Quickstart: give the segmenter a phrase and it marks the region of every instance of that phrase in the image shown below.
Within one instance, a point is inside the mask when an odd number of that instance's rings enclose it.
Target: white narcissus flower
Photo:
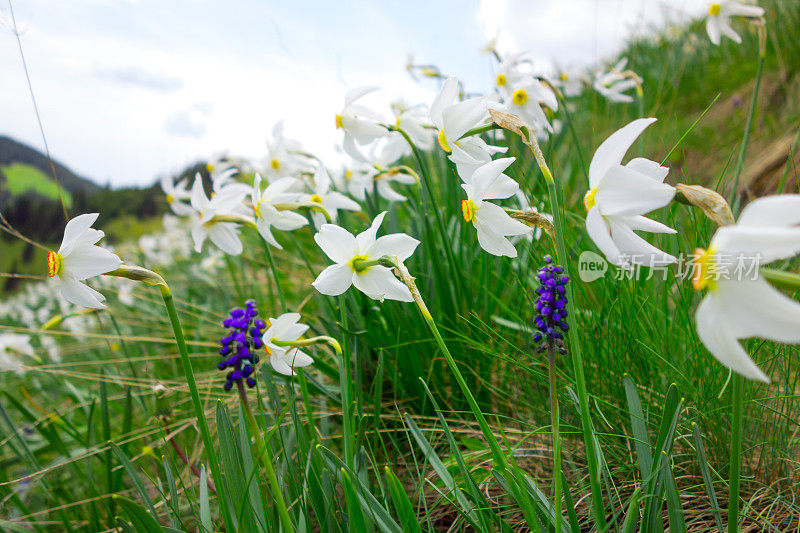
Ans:
[[[395,125],[404,131],[419,148],[427,150],[433,147],[433,136],[431,132],[429,118],[429,109],[423,104],[411,106],[406,102],[402,100],[397,100],[390,105],[395,116]],[[403,151],[410,154],[410,149],[403,138],[398,132],[394,132],[392,135],[400,138],[405,146]]]
[[[375,218],[370,228],[356,236],[341,227],[331,224],[324,224],[314,238],[323,251],[335,264],[324,269],[312,284],[319,292],[326,295],[335,296],[343,293],[352,285],[371,298],[378,300],[389,299],[409,302],[413,300],[409,289],[394,276],[390,268],[376,264],[364,266],[364,264],[378,260],[384,256],[396,256],[400,261],[404,261],[410,257],[420,242],[404,233],[391,234],[376,238],[378,230],[386,214],[385,210]]]
[[[706,23],[706,29],[709,37],[713,44],[719,45],[723,35],[728,37],[737,43],[741,43],[742,39],[731,26],[730,21],[730,17],[737,16],[752,18],[762,17],[764,14],[764,9],[755,5],[748,5],[733,1],[723,1],[711,3],[708,10],[708,17]]]
[[[451,77],[447,79],[431,106],[431,120],[438,130],[437,139],[442,149],[451,154],[449,158],[456,164],[459,175],[465,180],[480,166],[491,160],[492,155],[499,152],[504,152],[508,149],[488,145],[484,140],[477,136],[461,137],[469,130],[483,124],[488,113],[486,100],[482,97],[471,98],[457,103],[459,92],[459,84],[456,78]]]
[[[236,223],[227,221],[223,222],[215,221],[214,217],[218,215],[222,216],[240,214],[246,194],[240,187],[232,188],[224,187],[210,199],[206,195],[203,185],[202,178],[197,175],[191,193],[191,204],[195,211],[193,227],[191,231],[195,246],[195,251],[201,252],[205,241],[208,238],[224,252],[230,255],[238,255],[243,251],[243,246],[238,234],[238,227]]]
[[[274,125],[272,132],[272,140],[267,143],[268,152],[266,158],[265,170],[268,181],[272,182],[279,178],[294,175],[303,166],[301,156],[297,153],[303,150],[299,141],[289,139],[284,136],[284,124],[282,119]]]
[[[495,160],[485,164],[476,170],[469,181],[462,186],[468,198],[462,201],[462,211],[465,221],[472,223],[476,229],[480,246],[490,254],[498,256],[517,257],[517,250],[506,237],[524,235],[532,231],[527,225],[511,218],[502,207],[487,201],[493,199],[504,199],[515,195],[520,190],[517,182],[503,173],[516,159],[512,157]]]
[[[17,373],[21,373],[23,369],[23,365],[18,356],[25,355],[30,357],[34,357],[34,350],[30,342],[30,336],[10,333],[0,333],[0,370],[7,371],[13,371]]]
[[[760,275],[759,266],[792,257],[800,252],[800,194],[768,196],[755,200],[745,207],[735,225],[720,227],[713,236],[707,250],[695,250],[693,287],[697,290],[709,289],[695,313],[698,336],[714,357],[726,367],[750,379],[768,382],[768,377],[759,369],[739,343],[739,339],[758,337],[785,343],[800,344],[800,304],[783,295]]]
[[[622,166],[621,161],[632,144],[649,125],[655,122],[654,118],[635,120],[609,136],[597,149],[590,164],[589,173],[590,190],[586,194],[583,201],[587,211],[586,226],[589,235],[611,263],[624,268],[629,268],[634,264],[651,267],[662,266],[676,261],[675,257],[655,247],[637,235],[634,231],[644,231],[658,233],[677,233],[673,228],[642,216],[671,202],[675,194],[675,188],[663,183],[668,173],[668,169],[651,160],[636,158]]]
[[[341,193],[331,190],[332,179],[323,165],[319,165],[314,175],[314,182],[312,188],[312,194],[306,194],[302,196],[303,201],[319,203],[325,208],[331,217],[331,221],[336,221],[338,214],[338,210],[360,211],[360,206],[355,201]],[[323,214],[315,211],[312,218],[317,228],[324,224],[325,218]]]
[[[495,84],[500,91],[507,94],[513,91],[509,88],[516,85],[526,78],[530,77],[533,66],[532,61],[528,56],[527,52],[523,52],[514,54],[501,61],[498,67],[495,78]]]
[[[361,86],[346,92],[344,109],[335,117],[337,129],[342,129],[344,133],[343,148],[347,154],[357,160],[366,161],[365,157],[358,147],[369,144],[388,133],[386,127],[382,125],[383,119],[378,114],[366,107],[355,102],[362,97],[379,89],[373,86]]]
[[[277,210],[276,204],[296,202],[300,194],[285,192],[295,186],[297,180],[292,177],[281,178],[271,183],[262,191],[261,185],[262,179],[260,175],[255,173],[253,188],[251,192],[251,199],[255,216],[257,229],[262,238],[276,248],[282,249],[281,245],[277,242],[271,232],[271,226],[283,231],[290,231],[300,228],[308,223],[307,219],[300,214],[290,210]]]
[[[191,207],[182,201],[190,199],[190,193],[186,187],[186,180],[181,180],[176,184],[171,176],[165,174],[161,179],[160,183],[162,190],[166,196],[166,200],[171,209],[176,215],[183,216],[188,216],[192,211]]]
[[[81,282],[89,278],[101,275],[117,269],[122,263],[118,256],[95,244],[105,235],[103,231],[91,228],[99,215],[94,213],[80,215],[70,220],[65,226],[63,240],[58,251],[50,251],[47,255],[48,277],[56,279],[62,298],[74,304],[89,308],[104,308],[105,296]]]
[[[624,93],[628,90],[641,85],[641,79],[631,71],[624,71],[627,64],[627,58],[622,58],[618,63],[607,72],[599,72],[592,87],[612,103],[630,103],[634,101],[633,97]]]
[[[280,343],[295,342],[309,329],[309,325],[297,324],[302,315],[295,313],[285,313],[278,317],[269,319],[269,326],[262,335],[263,342],[267,352],[270,356],[270,364],[276,372],[286,375],[295,375],[294,369],[311,365],[314,359],[297,347],[285,346],[279,346]]]
[[[556,95],[550,88],[545,86],[541,81],[534,79],[506,95],[504,101],[510,113],[516,115],[538,132],[544,131],[552,133],[553,129],[542,107],[544,105],[553,111],[557,111],[558,103]]]

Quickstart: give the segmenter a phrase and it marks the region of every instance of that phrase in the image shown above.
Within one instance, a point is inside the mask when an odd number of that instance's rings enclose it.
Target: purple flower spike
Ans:
[[[220,355],[224,358],[216,364],[221,371],[229,370],[224,387],[226,391],[230,391],[235,383],[244,381],[251,388],[255,386],[256,382],[254,378],[255,368],[259,361],[259,357],[253,352],[263,346],[262,331],[267,325],[262,320],[254,318],[259,314],[254,300],[247,300],[244,309],[233,309],[228,317],[223,322],[223,326],[230,329],[230,333],[220,339]]]
[[[533,318],[536,331],[533,336],[534,342],[538,344],[538,351],[542,351],[551,346],[555,348],[561,353],[565,353],[562,340],[564,332],[568,331],[569,326],[566,320],[567,314],[566,305],[565,288],[569,280],[562,267],[554,264],[551,256],[547,255],[543,258],[545,265],[535,275],[540,284],[536,291],[539,296],[536,306],[537,315]]]

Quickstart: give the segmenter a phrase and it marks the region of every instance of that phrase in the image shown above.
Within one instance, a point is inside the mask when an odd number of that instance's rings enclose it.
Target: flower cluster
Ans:
[[[568,313],[566,306],[567,302],[566,291],[566,286],[569,282],[569,278],[561,266],[552,264],[552,259],[549,255],[544,257],[546,265],[538,271],[537,276],[540,285],[535,291],[538,295],[536,307],[537,315],[533,321],[537,331],[533,336],[533,340],[539,344],[538,351],[543,351],[551,346],[564,353],[563,342],[563,333],[568,332],[569,326],[566,320]]]
[[[260,359],[253,351],[263,347],[262,332],[266,325],[262,320],[256,318],[258,313],[254,300],[248,300],[243,310],[238,308],[231,311],[229,317],[222,322],[223,326],[230,329],[230,334],[220,339],[220,354],[223,358],[218,364],[219,370],[232,369],[226,376],[225,390],[230,391],[234,383],[244,380],[251,389],[256,383],[252,375]]]

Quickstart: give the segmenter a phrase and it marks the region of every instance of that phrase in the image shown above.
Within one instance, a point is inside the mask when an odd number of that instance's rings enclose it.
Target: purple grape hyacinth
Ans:
[[[227,368],[232,369],[226,376],[225,390],[230,391],[234,383],[244,381],[251,389],[256,383],[252,376],[259,361],[259,356],[254,353],[255,349],[263,348],[262,333],[267,324],[263,321],[255,317],[259,314],[254,300],[247,300],[244,309],[233,309],[228,318],[223,321],[222,325],[230,330],[230,334],[220,339],[220,354],[223,358],[218,364],[219,370],[223,371]]]
[[[537,330],[532,339],[539,344],[538,351],[542,351],[550,346],[555,347],[561,354],[565,353],[563,345],[563,333],[568,331],[569,325],[566,321],[568,313],[566,307],[567,301],[566,294],[566,286],[569,282],[569,278],[561,266],[552,264],[552,257],[548,255],[543,258],[546,264],[538,271],[537,275],[540,285],[535,291],[539,296],[536,305],[537,314],[534,320],[534,324]]]

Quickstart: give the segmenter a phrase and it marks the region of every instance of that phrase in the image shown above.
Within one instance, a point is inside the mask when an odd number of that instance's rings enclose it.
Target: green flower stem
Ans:
[[[200,396],[183,334],[181,325],[171,292],[165,283],[163,286],[159,286],[178,346],[181,362],[190,392],[191,397],[208,461],[211,469],[214,485],[220,489],[224,487],[219,461],[217,457]],[[227,529],[234,532],[232,520],[229,513],[226,495],[222,494],[218,499]]]
[[[276,289],[282,312],[286,312],[286,305],[281,285],[278,276],[278,274],[269,245],[259,234],[260,239],[264,248],[265,252],[276,287]]]
[[[195,413],[215,486],[222,490],[224,486],[219,461],[216,454],[213,441],[203,407],[179,318],[170,289],[164,279],[156,273],[138,266],[122,265],[117,269],[105,275],[121,277],[154,285],[158,287],[165,305],[177,344],[181,362],[190,393]],[[218,500],[221,508],[221,513],[226,526],[226,530],[235,531],[234,525],[228,507],[227,497],[223,494]]]
[[[555,348],[552,343],[548,343],[548,370],[551,408],[551,419],[553,442],[553,494],[555,517],[555,533],[561,533],[562,527],[562,489],[561,485],[562,479],[562,464],[561,450],[562,444],[560,434],[560,417],[556,377],[556,357]]]
[[[347,327],[346,295],[340,296],[340,325],[342,329],[342,342],[341,357],[338,358],[339,362],[340,382],[343,418],[343,445],[346,465],[351,469],[354,465],[354,436],[353,432],[350,406],[351,398],[351,383],[349,375],[350,367],[350,354],[347,339]]]
[[[800,289],[800,274],[796,274],[792,272],[783,272],[779,270],[774,270],[770,268],[763,268],[759,270],[764,279],[781,289]]]
[[[268,480],[283,528],[286,532],[293,533],[295,529],[287,508],[267,447],[258,424],[249,404],[246,391],[241,380],[237,380],[237,385],[241,404],[247,420],[250,430],[255,442],[256,452],[256,457],[266,471]]]
[[[739,504],[742,439],[742,430],[744,403],[744,377],[734,372],[733,377],[731,404],[732,402],[732,424],[730,450],[730,461],[728,509],[728,533],[738,533]]]
[[[580,416],[589,473],[593,509],[596,522],[599,530],[605,530],[607,524],[600,480],[600,467],[594,444],[592,424],[589,408],[589,400],[580,343],[577,333],[577,328],[573,327],[568,330],[569,350],[571,355],[579,405]],[[531,148],[547,184],[551,202],[555,228],[558,261],[566,270],[571,279],[573,270],[567,254],[564,240],[563,217],[561,210],[557,185],[534,136],[530,135],[527,130],[522,130],[523,140]],[[573,319],[577,317],[572,290],[572,284],[566,284],[566,292],[568,313]]]
[[[432,333],[447,363],[469,404],[487,442],[491,450],[495,463],[505,471],[507,464],[507,460],[474,397],[469,387],[465,381],[455,361],[449,351],[425,303],[422,298],[414,280],[403,263],[397,257],[384,256],[382,259],[385,266],[393,267],[401,281],[403,281],[409,289],[422,316]]]

